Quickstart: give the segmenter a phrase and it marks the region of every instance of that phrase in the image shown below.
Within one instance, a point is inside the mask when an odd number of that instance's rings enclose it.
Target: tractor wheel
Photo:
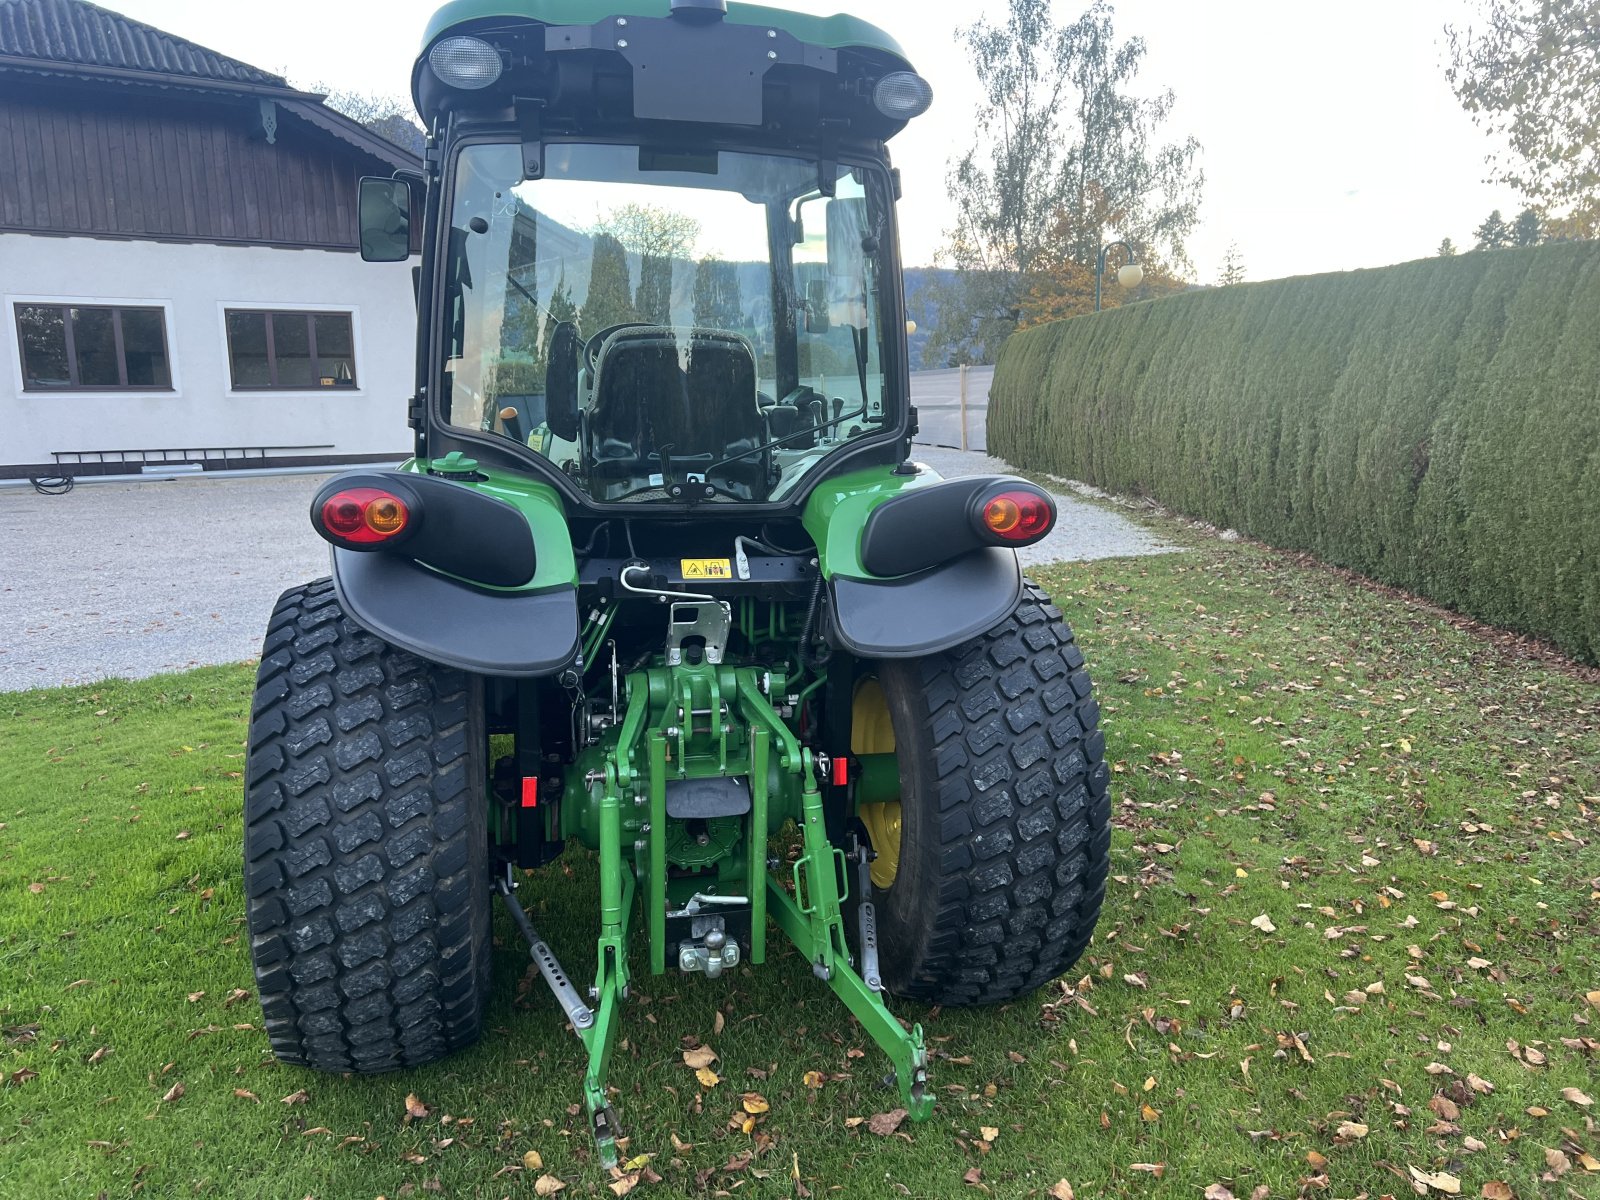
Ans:
[[[484,715],[481,680],[419,659],[370,635],[346,617],[327,579],[284,593],[270,621],[255,691],[246,770],[245,855],[248,922],[257,982],[270,1045],[280,1061],[325,1071],[369,1073],[428,1064],[477,1040],[490,981],[491,954]]]
[[[1104,745],[1085,661],[1058,609],[1031,582],[1011,619],[955,650],[918,660],[880,663],[856,691],[853,740],[855,753],[897,751],[901,801],[861,806],[860,815],[877,856],[872,865],[882,973],[889,990],[901,996],[954,1006],[1004,1003],[1064,974],[1088,945],[1101,907],[1109,867],[1110,815]]]

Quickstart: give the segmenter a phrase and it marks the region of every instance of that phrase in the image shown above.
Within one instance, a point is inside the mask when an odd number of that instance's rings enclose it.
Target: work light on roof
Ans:
[[[448,85],[462,90],[480,90],[494,84],[502,74],[503,64],[498,50],[488,42],[472,37],[456,36],[442,40],[434,46],[429,55],[430,66],[439,79]]]
[[[912,72],[895,72],[884,77],[877,85],[874,95],[874,103],[878,110],[886,116],[894,119],[907,120],[920,116],[930,108],[933,100],[932,86],[924,79]]]

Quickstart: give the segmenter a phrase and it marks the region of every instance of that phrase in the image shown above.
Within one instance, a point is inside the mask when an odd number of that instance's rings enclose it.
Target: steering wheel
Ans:
[[[622,330],[633,328],[658,328],[654,323],[633,321],[621,323],[601,330],[585,343],[583,351],[583,360],[587,364],[591,380],[596,376],[600,352],[606,340]]]

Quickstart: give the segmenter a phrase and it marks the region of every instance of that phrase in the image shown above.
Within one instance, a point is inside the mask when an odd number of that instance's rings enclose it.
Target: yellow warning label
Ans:
[[[730,580],[734,578],[731,560],[725,559],[683,559],[681,563],[682,577],[686,580]]]

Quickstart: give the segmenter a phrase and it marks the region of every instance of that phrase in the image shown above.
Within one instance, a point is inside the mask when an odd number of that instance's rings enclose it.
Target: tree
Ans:
[[[973,59],[983,94],[975,145],[951,167],[949,185],[958,212],[945,255],[961,274],[938,297],[942,320],[925,353],[935,359],[991,361],[1006,337],[1024,321],[1027,298],[1039,289],[1038,274],[1058,274],[1068,279],[1093,262],[1111,231],[1133,243],[1142,261],[1159,257],[1186,266],[1185,240],[1197,222],[1203,175],[1196,166],[1200,147],[1196,139],[1161,145],[1157,137],[1175,102],[1170,89],[1148,100],[1129,93],[1147,50],[1142,40],[1116,41],[1110,4],[1097,0],[1073,24],[1056,26],[1047,0],[1008,0],[1005,18],[997,25],[983,18],[958,34]]]
[[[1218,286],[1229,286],[1245,282],[1245,266],[1242,256],[1236,243],[1230,243],[1223,264],[1218,280]]]
[[[1445,237],[1440,244],[1436,252],[1437,256],[1444,257],[1455,256],[1458,252],[1456,247],[1451,238]]]
[[[421,126],[417,124],[414,109],[410,102],[395,96],[386,96],[339,89],[330,89],[320,83],[315,90],[325,92],[324,101],[325,105],[356,121],[375,134],[421,157],[426,150],[426,135]]]
[[[1508,247],[1512,240],[1512,229],[1504,220],[1500,211],[1496,209],[1490,215],[1474,232],[1477,239],[1476,249],[1481,251]]]
[[[697,266],[693,289],[693,319],[697,326],[738,331],[744,324],[742,291],[736,265],[713,257],[708,257],[701,260]]]
[[[1600,210],[1600,0],[1480,0],[1484,27],[1480,30],[1446,27],[1451,59],[1446,73],[1458,97],[1475,121],[1508,141],[1511,156],[1489,159],[1496,178],[1549,208]]]
[[[633,304],[639,319],[663,325],[671,323],[673,262],[690,256],[701,231],[700,223],[687,215],[651,206],[629,204],[608,214],[592,232],[612,235],[630,252],[640,258],[640,280]]]
[[[613,326],[636,321],[638,317],[634,306],[627,252],[622,242],[611,233],[599,233],[594,236],[591,272],[587,296],[582,307],[579,325],[584,336],[589,337]]]
[[[1544,223],[1539,213],[1531,208],[1521,211],[1512,227],[1512,244],[1519,247],[1529,247],[1539,245],[1545,238]]]

